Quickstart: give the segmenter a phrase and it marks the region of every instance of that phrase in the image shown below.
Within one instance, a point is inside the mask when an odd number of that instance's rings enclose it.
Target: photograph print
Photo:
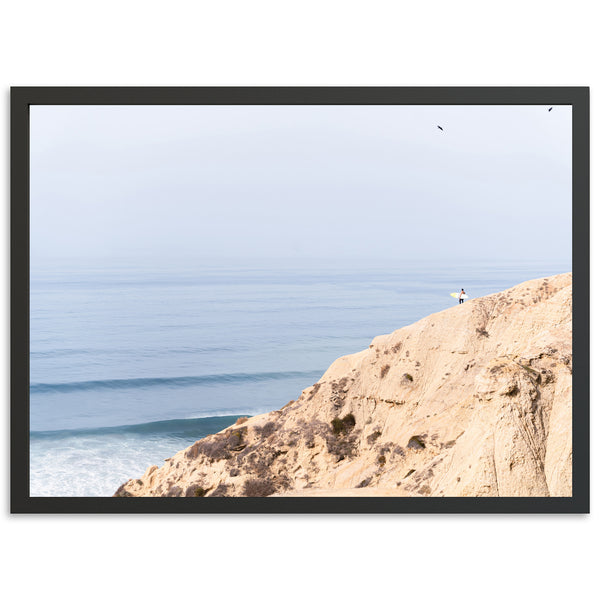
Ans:
[[[405,100],[399,87],[396,102],[310,102],[228,102],[225,89],[222,101],[190,103],[144,101],[138,101],[30,103],[29,108],[29,260],[28,441],[28,499],[45,512],[44,499],[79,502],[78,510],[137,512],[137,498],[161,499],[154,511],[394,512],[478,511],[476,502],[523,500],[521,511],[573,511],[574,368],[573,347],[574,103],[533,101],[494,99],[491,87],[485,101],[444,102],[431,87],[431,102]],[[483,510],[510,511],[510,505],[496,503]]]

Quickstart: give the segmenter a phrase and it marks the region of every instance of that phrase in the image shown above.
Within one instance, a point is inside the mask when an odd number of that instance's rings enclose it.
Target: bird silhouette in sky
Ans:
[[[548,110],[549,113],[551,111],[553,107],[550,107]]]
[[[441,129],[439,130],[443,131],[443,128],[442,127],[438,125],[438,127],[437,125],[438,129]]]

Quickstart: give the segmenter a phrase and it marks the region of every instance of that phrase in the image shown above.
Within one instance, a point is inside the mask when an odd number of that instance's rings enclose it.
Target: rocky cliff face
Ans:
[[[127,481],[114,496],[256,496],[279,495],[345,496],[571,496],[572,282],[570,273],[527,282],[503,292],[476,299],[432,315],[388,335],[376,337],[368,349],[336,360],[319,381],[282,409],[240,421],[224,431],[201,440],[167,460],[161,468],[152,465],[141,478]]]

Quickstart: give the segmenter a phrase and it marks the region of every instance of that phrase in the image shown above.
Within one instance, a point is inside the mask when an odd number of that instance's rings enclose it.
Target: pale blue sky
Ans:
[[[204,263],[232,260],[303,263],[361,259],[374,263],[414,259],[461,260],[473,257],[489,260],[571,260],[571,107],[498,106],[32,106],[31,111],[31,264],[59,258]]]

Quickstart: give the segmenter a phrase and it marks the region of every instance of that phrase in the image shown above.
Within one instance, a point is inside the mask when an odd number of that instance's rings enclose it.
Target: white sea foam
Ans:
[[[112,496],[119,486],[130,478],[140,477],[148,467],[154,464],[161,466],[166,458],[170,457],[192,443],[194,439],[171,438],[155,436],[117,435],[81,436],[66,439],[34,440],[31,445],[31,473],[30,496]]]

